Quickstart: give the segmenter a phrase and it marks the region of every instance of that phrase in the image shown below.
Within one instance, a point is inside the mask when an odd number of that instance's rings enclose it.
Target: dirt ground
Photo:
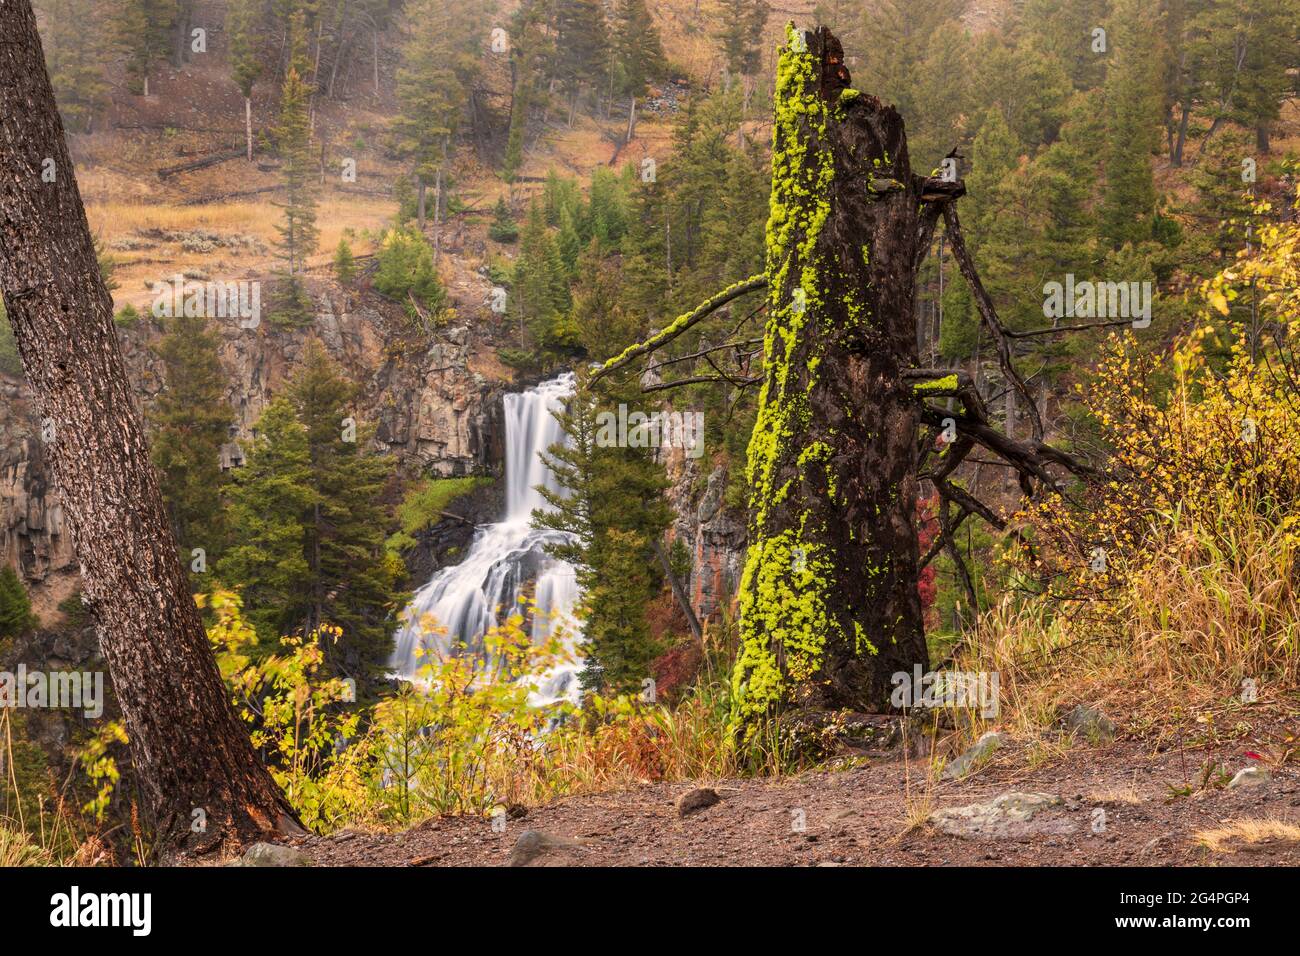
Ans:
[[[488,819],[462,817],[430,820],[404,832],[385,834],[348,831],[326,838],[308,837],[295,844],[317,865],[436,866],[507,866],[513,848],[526,831],[541,831],[550,846],[527,865],[613,866],[1020,865],[1300,865],[1300,782],[1293,767],[1272,767],[1267,782],[1228,789],[1225,776],[1212,775],[1202,787],[1203,766],[1216,759],[1228,775],[1256,762],[1239,750],[1157,750],[1149,743],[1122,740],[1105,746],[1074,745],[1053,762],[1030,769],[1030,753],[1013,745],[965,780],[925,783],[925,764],[890,756],[852,769],[783,778],[645,785],[635,789],[563,799],[508,820],[502,832]],[[971,838],[948,835],[925,821],[930,811],[986,801],[1010,791],[1046,793],[1063,799],[1008,836]],[[1291,825],[1279,834],[1228,835],[1216,851],[1198,843],[1197,833],[1225,828],[1241,821],[1278,820]],[[681,818],[674,801],[697,785],[713,787],[721,800]]]

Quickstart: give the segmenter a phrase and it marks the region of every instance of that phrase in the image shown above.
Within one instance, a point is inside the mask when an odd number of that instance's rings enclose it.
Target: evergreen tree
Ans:
[[[288,323],[304,323],[310,315],[311,301],[302,281],[306,260],[317,249],[316,200],[310,153],[310,139],[307,106],[310,90],[295,66],[289,66],[282,89],[280,123],[275,133],[281,161],[281,173],[286,193],[285,201],[276,203],[283,210],[281,222],[277,227],[280,237],[277,244],[284,267],[281,273],[282,283],[276,318]]]
[[[179,11],[178,0],[123,0],[118,31],[128,50],[127,75],[132,91],[149,96],[149,79],[155,63],[166,58],[171,47],[173,30]]]
[[[417,310],[412,303],[436,315],[441,313],[446,303],[446,295],[434,265],[432,249],[422,234],[412,227],[395,227],[386,233],[376,253],[377,268],[374,275],[374,289],[404,304],[413,318],[418,318]]]
[[[636,100],[646,92],[648,84],[662,78],[667,72],[666,60],[658,31],[643,0],[618,0],[614,17],[614,36],[613,77],[616,90],[629,99],[629,121],[627,137],[630,141],[635,128]]]
[[[227,440],[235,418],[226,400],[227,379],[218,356],[218,339],[205,318],[182,315],[169,319],[167,330],[157,349],[165,368],[166,388],[159,394],[152,418],[152,457],[160,477],[161,491],[183,556],[195,548],[203,548],[209,561],[215,562],[224,542],[221,491],[227,480],[220,467],[220,448]]]
[[[498,198],[493,211],[493,219],[489,226],[488,234],[492,240],[503,243],[514,243],[519,237],[519,228],[515,221],[509,205],[503,196]]]
[[[273,652],[281,636],[293,633],[303,625],[302,601],[310,586],[310,569],[304,554],[304,519],[317,500],[309,476],[311,465],[306,430],[296,417],[294,407],[282,396],[269,405],[258,420],[244,466],[235,472],[229,491],[229,520],[231,546],[217,563],[218,578],[241,593],[246,618],[255,629],[264,653]]]
[[[1161,121],[1155,37],[1146,4],[1140,0],[1116,0],[1110,37],[1112,58],[1104,89],[1104,103],[1106,120],[1103,153],[1105,179],[1100,214],[1100,235],[1115,250],[1127,242],[1136,243],[1151,239],[1156,196],[1150,160]]]
[[[733,76],[754,76],[762,64],[762,34],[772,8],[766,0],[720,0],[718,35],[728,73]]]
[[[603,361],[616,355],[637,342],[642,331],[641,324],[632,311],[624,307],[618,266],[605,260],[597,239],[593,240],[578,260],[578,279],[573,292],[573,320],[578,338],[589,358]]]
[[[340,284],[345,286],[349,285],[355,280],[356,272],[355,259],[350,245],[345,237],[340,237],[339,243],[336,249],[333,265],[336,279]]]
[[[478,64],[477,50],[482,34],[480,19],[466,0],[416,0],[407,7],[407,35],[397,76],[397,97],[399,112],[392,125],[397,153],[411,162],[418,187],[417,218],[422,229],[426,215],[426,190],[429,185],[437,186],[435,220],[440,220],[451,137],[457,129]]]
[[[32,614],[29,597],[21,580],[12,566],[6,565],[0,569],[0,639],[17,636],[38,625],[40,621]]]
[[[626,232],[628,219],[626,181],[607,168],[598,168],[592,173],[587,210],[587,221],[584,236],[598,240],[603,250],[610,251]]]
[[[309,589],[301,596],[307,629],[329,623],[343,629],[339,640],[325,644],[326,657],[337,672],[368,682],[380,678],[382,666],[392,652],[392,638],[402,597],[398,584],[405,572],[400,561],[385,550],[386,518],[378,499],[391,473],[392,460],[377,452],[363,450],[373,436],[373,428],[358,428],[348,411],[357,390],[343,378],[318,342],[312,339],[304,355],[303,366],[285,393],[306,433],[308,457],[307,484],[313,495],[304,525],[303,552],[307,564]]]
[[[581,679],[585,690],[603,693],[638,692],[660,650],[652,640],[646,613],[647,604],[662,587],[654,550],[670,522],[670,510],[663,492],[668,486],[662,466],[655,462],[648,448],[620,447],[599,427],[598,412],[633,398],[631,394],[608,394],[600,399],[587,389],[579,389],[565,408],[555,414],[566,434],[567,442],[553,446],[545,458],[563,491],[540,489],[551,510],[534,512],[535,525],[569,533],[571,540],[551,547],[552,554],[574,564],[583,595],[579,612],[583,621],[587,664]]]
[[[556,37],[554,70],[568,99],[570,127],[582,91],[593,89],[608,72],[607,60],[609,45],[608,28],[601,0],[557,0],[555,11]]]
[[[525,0],[514,14],[511,23],[511,64],[512,90],[508,136],[502,171],[503,178],[508,182],[513,182],[523,162],[523,152],[531,111],[545,100],[545,89],[542,82],[549,73],[549,64],[554,55],[554,49],[545,29],[548,13],[541,0]]]
[[[347,410],[355,389],[342,378],[319,344],[313,340],[305,351],[303,365],[282,396],[261,416],[247,465],[237,473],[231,491],[232,547],[219,565],[220,576],[243,594],[247,615],[265,646],[272,646],[279,635],[308,633],[327,624],[341,629],[336,638],[321,641],[333,673],[357,679],[359,687],[373,687],[389,654],[401,595],[397,584],[403,572],[400,561],[384,551],[385,518],[378,499],[391,470],[391,462],[377,452],[362,451],[372,434],[354,424]]]
[[[536,342],[543,348],[565,348],[574,344],[573,330],[565,324],[571,304],[566,271],[553,235],[546,225],[542,204],[534,199],[520,239],[520,254],[515,263],[511,301],[513,310],[522,328],[528,328]]]
[[[50,78],[65,126],[70,130],[90,131],[96,116],[105,106],[110,88],[104,69],[126,40],[121,10],[109,29],[90,29],[86,27],[101,14],[102,8],[93,0],[43,0],[35,5],[40,15],[42,45]]]
[[[1242,158],[1250,154],[1252,145],[1242,133],[1231,129],[1216,136],[1202,147],[1197,164],[1189,178],[1196,191],[1196,197],[1190,209],[1204,227],[1195,244],[1205,250],[1205,254],[1192,257],[1191,269],[1206,276],[1219,271],[1246,245],[1248,224],[1253,214],[1248,185],[1242,182]]]
[[[1109,50],[1101,52],[1094,50],[1094,30],[1108,27],[1108,0],[1025,0],[1021,15],[1020,28],[1031,46],[1046,53],[1063,66],[1064,72],[1077,90],[1087,90],[1100,86],[1104,78]]]

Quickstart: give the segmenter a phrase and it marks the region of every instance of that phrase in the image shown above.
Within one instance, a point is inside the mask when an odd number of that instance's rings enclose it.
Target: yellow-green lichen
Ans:
[[[955,373],[950,375],[935,379],[917,383],[913,385],[913,391],[922,395],[935,392],[948,392],[956,389],[958,384],[958,378]]]

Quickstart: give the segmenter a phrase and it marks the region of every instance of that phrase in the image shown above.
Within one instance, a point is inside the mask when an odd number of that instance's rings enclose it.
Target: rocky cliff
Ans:
[[[283,328],[264,321],[255,329],[241,328],[237,318],[211,320],[221,335],[220,356],[229,378],[228,400],[238,423],[222,456],[228,465],[238,464],[258,418],[290,378],[309,339],[317,338],[360,389],[355,418],[376,425],[376,445],[398,457],[403,474],[439,477],[494,473],[502,460],[500,394],[510,386],[498,363],[482,358],[495,350],[465,323],[437,330],[429,337],[413,337],[400,310],[343,291],[332,283],[318,282],[311,289],[317,308],[313,323],[303,328]],[[58,490],[47,467],[40,420],[30,391],[20,380],[0,376],[0,562],[16,566],[30,587],[36,612],[45,616],[75,588],[77,568]],[[162,365],[151,347],[163,333],[160,324],[148,316],[118,334],[142,406],[147,409],[164,385]]]

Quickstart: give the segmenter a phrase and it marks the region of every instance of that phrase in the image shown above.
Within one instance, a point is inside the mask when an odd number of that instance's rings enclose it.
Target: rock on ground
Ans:
[[[279,867],[310,866],[314,863],[305,853],[292,847],[264,842],[259,842],[248,847],[243,856],[232,865],[250,867]]]
[[[1064,805],[1061,797],[1045,793],[1007,792],[985,803],[974,803],[960,807],[941,809],[930,814],[929,821],[944,833],[968,839],[1004,839],[1045,832],[1071,832],[1076,828],[1068,820],[1035,821],[1035,817],[1044,811]]]
[[[1236,789],[1240,787],[1258,786],[1271,781],[1271,774],[1266,768],[1255,766],[1248,766],[1237,772],[1228,785],[1230,789]]]
[[[513,867],[527,866],[550,854],[580,849],[583,845],[578,841],[537,830],[526,830],[518,837],[507,861],[507,865]]]
[[[965,776],[986,760],[998,749],[1006,743],[1007,738],[999,732],[990,731],[984,734],[967,750],[946,766],[942,774],[942,780],[955,780]]]
[[[676,806],[680,817],[685,817],[698,811],[714,805],[720,802],[720,797],[713,788],[695,788],[679,796],[676,801]]]
[[[1065,716],[1065,728],[1073,735],[1094,743],[1107,742],[1114,738],[1117,728],[1113,720],[1095,705],[1079,704]]]

